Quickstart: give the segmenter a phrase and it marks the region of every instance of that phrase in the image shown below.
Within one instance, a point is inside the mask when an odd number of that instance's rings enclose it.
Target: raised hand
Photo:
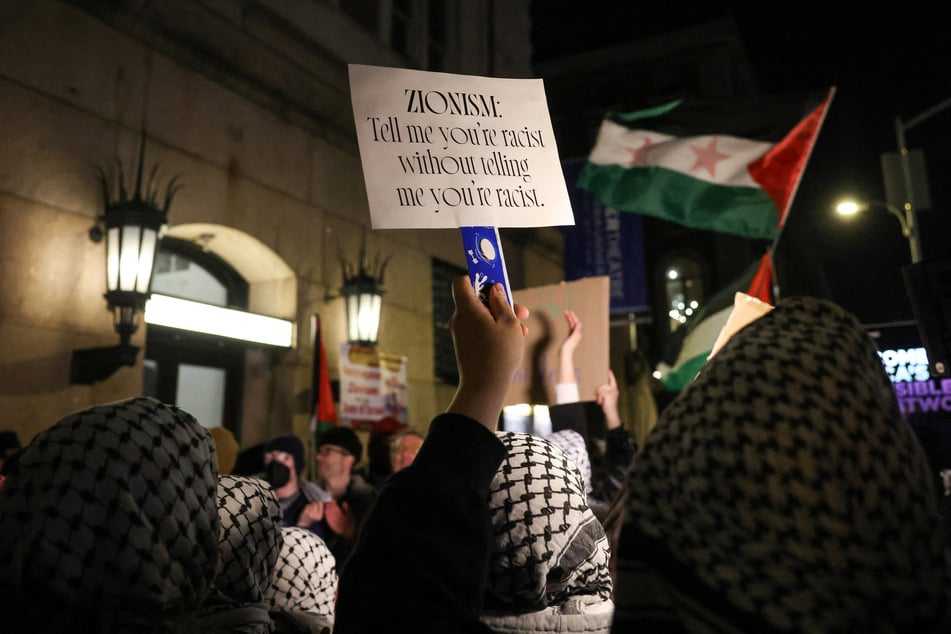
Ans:
[[[621,423],[618,410],[618,403],[619,389],[613,371],[609,369],[608,382],[597,387],[596,390],[596,402],[600,405],[605,416],[607,429],[613,429],[619,427]]]
[[[448,411],[467,415],[494,431],[497,427],[503,401],[512,377],[522,360],[527,328],[521,321],[528,317],[528,309],[518,303],[513,309],[509,306],[502,286],[496,283],[488,293],[488,306],[482,303],[475,292],[466,274],[455,279],[452,290],[456,309],[449,322],[452,334],[460,376],[460,384]]]

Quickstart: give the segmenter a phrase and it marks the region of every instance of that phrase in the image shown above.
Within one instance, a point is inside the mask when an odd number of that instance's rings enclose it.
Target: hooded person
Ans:
[[[208,429],[214,441],[216,453],[218,460],[218,470],[219,474],[231,474],[235,467],[240,450],[239,444],[231,431],[222,426],[215,426]]]
[[[13,632],[194,632],[197,611],[211,591],[219,560],[218,545],[219,522],[216,507],[216,463],[214,447],[207,431],[189,413],[149,398],[137,398],[76,411],[37,435],[10,464],[0,502],[0,602],[4,615],[4,627]]]
[[[584,482],[579,470],[566,453],[550,441],[530,434],[515,432],[496,432],[507,453],[490,486],[489,507],[493,537],[482,621],[495,631],[528,634],[536,632],[609,632],[613,616],[612,581],[609,572],[610,551],[604,529],[587,503]]]
[[[240,476],[224,475],[219,478],[217,490],[217,510],[220,522],[219,545],[221,560],[214,582],[215,592],[203,606],[202,631],[214,632],[223,631],[245,634],[268,634],[273,631],[273,623],[263,600],[282,545],[282,516],[275,493],[264,480]]]
[[[312,633],[330,631],[333,626],[336,595],[338,579],[333,555],[322,539],[306,529],[295,527],[282,527],[283,543],[271,578],[271,582],[264,594],[264,602],[272,610],[272,616],[277,620],[276,614],[284,614],[307,626]]]
[[[950,631],[951,569],[926,458],[904,417],[874,344],[856,318],[829,301],[802,297],[785,300],[735,333],[663,413],[648,438],[630,478],[629,521],[623,534],[615,620],[615,631],[693,632],[830,632],[925,633]]]
[[[263,448],[264,478],[273,488],[279,502],[285,526],[298,526],[306,528],[323,538],[325,531],[323,522],[324,512],[324,503],[330,500],[330,494],[317,485],[303,478],[305,466],[305,452],[303,442],[295,434],[284,434],[268,441]]]
[[[267,483],[257,478],[224,475],[220,477],[218,488],[218,512],[221,524],[219,543],[221,562],[214,584],[216,593],[203,605],[202,632],[227,632],[231,634],[271,634],[287,632],[304,632],[319,634],[329,631],[330,623],[301,608],[303,603],[287,599],[288,584],[284,581],[291,575],[286,568],[289,550],[284,537],[291,534],[295,546],[301,541],[297,533],[287,533],[291,530],[307,534],[322,542],[307,529],[282,526],[282,516],[275,493]],[[300,571],[295,574],[309,580],[317,571]],[[299,557],[295,563],[304,562]]]

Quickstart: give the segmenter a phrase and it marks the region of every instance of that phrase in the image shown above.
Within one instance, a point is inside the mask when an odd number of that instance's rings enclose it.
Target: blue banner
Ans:
[[[593,194],[576,186],[577,179],[586,158],[562,162],[570,200],[574,213],[575,225],[563,227],[565,281],[571,281],[587,277],[608,275],[610,279],[610,313],[644,312],[648,310],[647,293],[643,249],[642,218],[639,214],[625,213],[604,206]]]

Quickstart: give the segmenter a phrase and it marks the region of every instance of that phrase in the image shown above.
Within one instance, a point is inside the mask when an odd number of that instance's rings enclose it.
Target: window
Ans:
[[[454,304],[452,298],[452,284],[454,279],[461,275],[466,274],[466,269],[434,259],[432,265],[433,336],[434,344],[434,372],[436,377],[446,383],[455,385],[459,384],[459,378],[451,332],[449,328],[449,320],[454,310]]]
[[[412,59],[415,57],[410,49],[411,34],[413,19],[413,13],[412,0],[392,0],[390,20],[389,44],[392,49],[408,58]]]
[[[364,28],[372,33],[377,33],[379,29],[379,15],[378,0],[341,0],[340,5],[341,10],[352,18]]]
[[[445,70],[449,44],[449,31],[450,15],[453,5],[449,0],[339,0],[340,9],[393,50],[416,64],[419,68],[436,71]]]
[[[447,49],[447,6],[443,0],[430,0],[428,4],[427,29],[428,33],[427,42],[427,60],[426,69],[433,71],[440,71],[445,69]]]

